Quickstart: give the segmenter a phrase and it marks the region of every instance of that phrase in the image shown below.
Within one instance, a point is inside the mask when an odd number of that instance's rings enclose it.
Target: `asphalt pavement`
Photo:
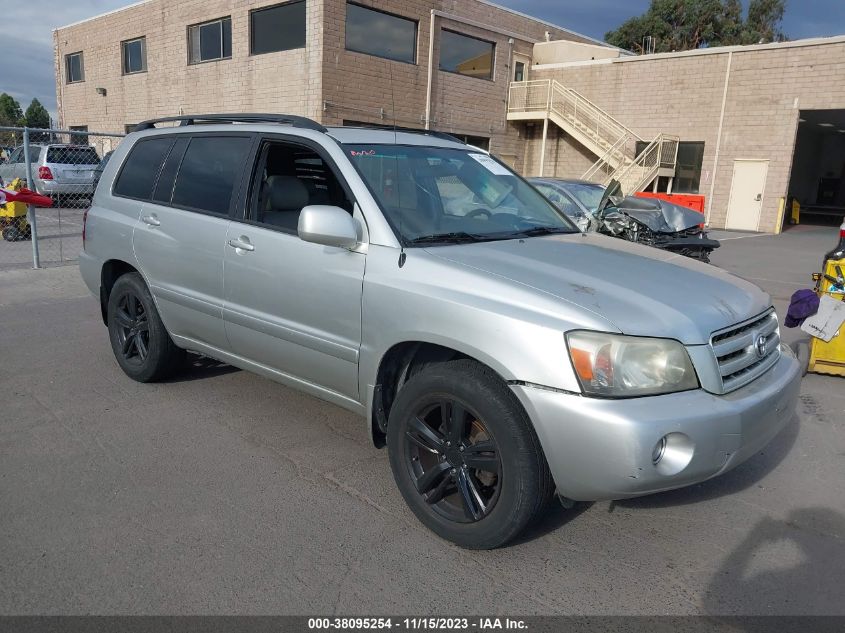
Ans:
[[[729,474],[690,488],[629,501],[554,508],[539,526],[510,547],[488,552],[468,552],[441,541],[417,522],[395,488],[385,452],[370,446],[362,418],[259,377],[208,361],[200,361],[185,375],[167,384],[139,385],[124,377],[113,358],[96,300],[87,293],[74,266],[42,270],[0,269],[0,614],[540,614],[845,614],[845,379],[811,375],[805,379],[794,422],[762,452]],[[808,286],[823,253],[835,245],[837,229],[800,226],[778,237],[728,234],[713,262],[754,281],[772,293],[782,314],[793,290]],[[784,336],[793,342],[800,334],[790,330]]]

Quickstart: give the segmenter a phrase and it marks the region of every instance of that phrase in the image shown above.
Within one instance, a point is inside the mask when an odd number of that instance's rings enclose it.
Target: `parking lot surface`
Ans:
[[[385,453],[370,446],[361,418],[256,376],[203,360],[173,383],[140,386],[123,375],[113,359],[96,300],[85,289],[74,266],[42,270],[0,270],[0,614],[514,614],[845,614],[845,379],[808,375],[793,423],[762,452],[728,475],[687,489],[624,502],[581,504],[569,511],[555,505],[542,524],[510,547],[490,552],[468,552],[439,540],[417,522],[395,488]],[[811,285],[810,276],[836,241],[836,228],[799,227],[777,237],[715,233],[724,243],[713,262],[756,282],[771,293],[782,316],[793,291]],[[785,340],[796,341],[801,332],[786,330]]]
[[[84,208],[42,208],[35,210],[40,260],[42,266],[62,265],[75,261],[82,246],[82,232]],[[31,268],[33,263],[33,252],[31,240],[8,242],[0,240],[0,271],[12,268],[24,269]]]

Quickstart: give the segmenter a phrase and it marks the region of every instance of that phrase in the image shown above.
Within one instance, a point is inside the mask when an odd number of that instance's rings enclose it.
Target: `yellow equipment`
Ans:
[[[0,205],[0,228],[2,228],[2,235],[3,239],[10,242],[22,240],[26,240],[31,238],[31,228],[26,218],[27,212],[27,204],[19,202],[8,202],[4,205]],[[19,178],[12,181],[5,189],[12,191],[17,191],[23,188],[23,182]]]
[[[790,224],[795,225],[800,225],[800,204],[797,200],[793,200],[791,210]]]
[[[811,339],[809,366],[808,371],[812,373],[832,375],[845,377],[845,324],[837,334],[837,335],[827,343],[815,337]],[[816,292],[821,296],[826,294],[838,300],[845,301],[845,292],[840,284],[834,283],[840,276],[840,272],[845,269],[845,259],[835,260],[831,259],[826,262],[824,273],[813,276],[816,281]]]

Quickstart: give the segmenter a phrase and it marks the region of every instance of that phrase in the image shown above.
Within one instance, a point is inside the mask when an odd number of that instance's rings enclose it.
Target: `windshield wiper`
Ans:
[[[568,234],[577,233],[578,231],[567,228],[559,227],[552,227],[540,226],[510,234],[510,237],[531,237],[558,234]]]
[[[490,239],[496,239],[487,236],[477,235],[464,232],[452,232],[450,233],[434,234],[417,237],[408,241],[409,244],[459,243],[465,243],[486,241]]]

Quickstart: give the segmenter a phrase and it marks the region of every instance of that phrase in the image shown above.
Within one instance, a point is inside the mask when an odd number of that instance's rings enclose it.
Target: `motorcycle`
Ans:
[[[702,215],[696,211],[658,199],[645,199],[632,196],[622,197],[620,184],[613,180],[606,190],[597,210],[590,221],[590,230],[634,242],[666,250],[707,263],[713,251],[722,245],[716,240],[710,239],[702,226]]]

